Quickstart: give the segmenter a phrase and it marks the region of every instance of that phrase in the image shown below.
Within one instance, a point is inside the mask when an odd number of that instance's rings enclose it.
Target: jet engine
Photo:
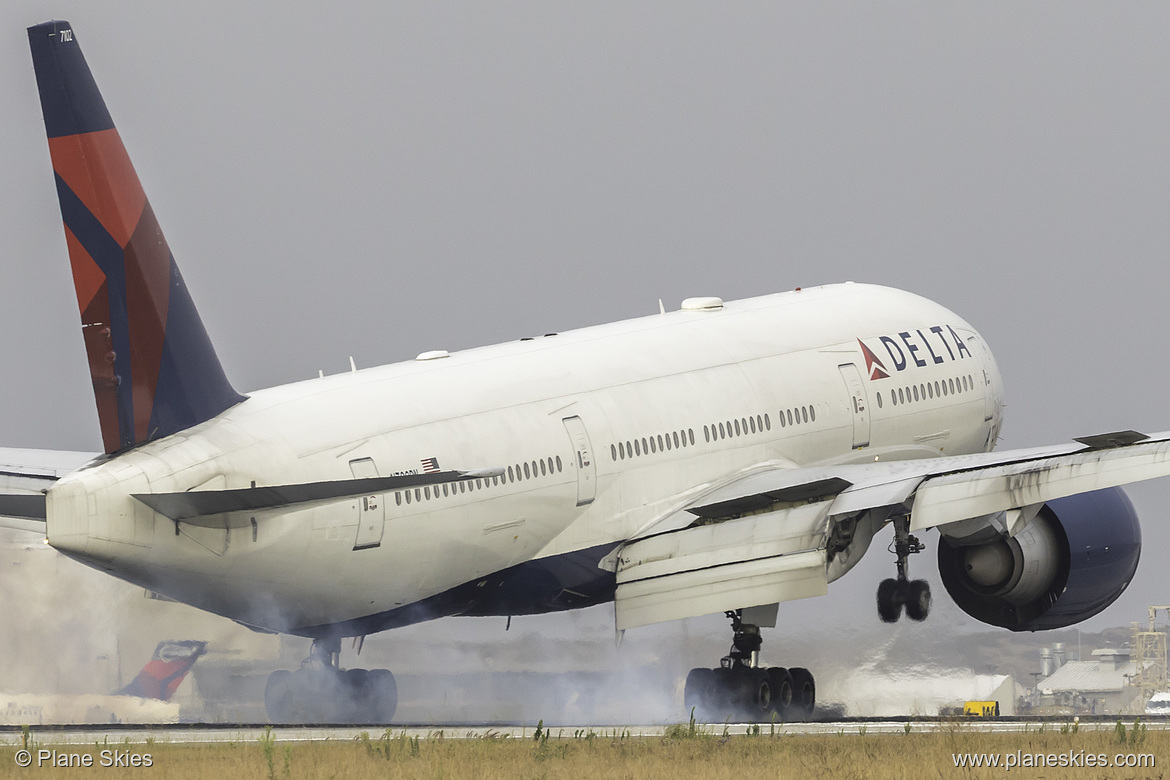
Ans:
[[[1133,505],[1121,488],[1110,488],[1049,501],[1016,536],[960,546],[943,535],[938,546],[939,571],[945,587],[956,604],[968,614],[983,622],[1020,632],[1060,628],[1077,623],[1101,612],[1119,597],[1133,577],[1140,556],[1141,531]]]

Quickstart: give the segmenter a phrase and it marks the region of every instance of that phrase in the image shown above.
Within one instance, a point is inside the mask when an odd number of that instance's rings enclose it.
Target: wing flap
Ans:
[[[664,533],[629,544],[621,550],[617,564],[616,614],[618,630],[670,620],[819,595],[827,592],[825,539],[828,502],[822,502]]]

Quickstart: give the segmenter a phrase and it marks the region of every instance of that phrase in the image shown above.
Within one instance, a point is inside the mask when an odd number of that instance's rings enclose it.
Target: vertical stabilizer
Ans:
[[[151,659],[128,685],[115,692],[115,695],[122,695],[170,701],[178,687],[199,658],[206,653],[206,642],[191,640],[167,640],[158,644]]]
[[[105,451],[110,454],[183,430],[213,417],[242,399],[227,379],[68,21],[53,21],[27,28],[73,274]]]

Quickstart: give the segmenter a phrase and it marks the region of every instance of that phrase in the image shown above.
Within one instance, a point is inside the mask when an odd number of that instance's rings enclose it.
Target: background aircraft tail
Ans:
[[[116,691],[114,695],[125,695],[169,701],[178,687],[199,658],[206,653],[206,642],[191,640],[165,640],[158,644],[151,659],[131,682],[120,690]]]
[[[182,430],[211,418],[243,399],[229,384],[68,21],[52,21],[27,28],[77,296],[105,451],[111,454]]]

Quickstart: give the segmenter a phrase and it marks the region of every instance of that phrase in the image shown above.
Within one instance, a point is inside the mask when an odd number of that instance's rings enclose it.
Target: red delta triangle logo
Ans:
[[[860,339],[857,339],[866,361],[867,371],[871,380],[883,379],[890,377],[881,361]]]

